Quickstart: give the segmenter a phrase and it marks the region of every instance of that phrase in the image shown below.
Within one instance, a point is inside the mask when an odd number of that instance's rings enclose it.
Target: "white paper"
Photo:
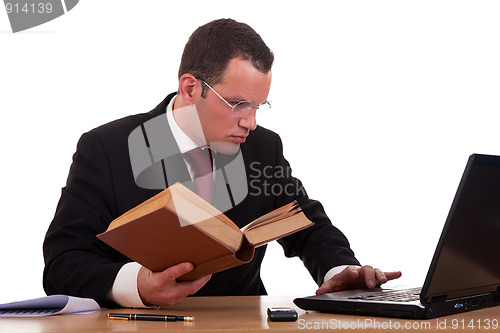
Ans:
[[[34,299],[2,304],[0,306],[0,317],[35,317],[62,314],[81,314],[93,312],[101,309],[96,301],[92,299],[61,295],[53,295]]]

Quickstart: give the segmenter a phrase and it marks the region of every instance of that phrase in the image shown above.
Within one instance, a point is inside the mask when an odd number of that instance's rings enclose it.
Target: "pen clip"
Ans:
[[[125,317],[121,317],[113,316],[109,314],[107,314],[108,319],[113,320],[127,320],[128,322],[129,318]]]

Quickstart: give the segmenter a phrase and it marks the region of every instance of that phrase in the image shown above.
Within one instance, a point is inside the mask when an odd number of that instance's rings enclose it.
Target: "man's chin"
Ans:
[[[209,147],[219,153],[227,155],[231,155],[235,154],[239,151],[240,145],[239,143],[227,142],[211,142]]]

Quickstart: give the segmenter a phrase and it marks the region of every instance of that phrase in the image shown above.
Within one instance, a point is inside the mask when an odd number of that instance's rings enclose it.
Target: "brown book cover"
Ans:
[[[96,235],[99,239],[150,270],[157,272],[182,262],[192,262],[196,269],[180,277],[180,281],[194,280],[208,274],[212,274],[251,261],[256,247],[314,225],[304,214],[294,201],[257,219],[240,229],[221,212],[180,183],[176,183],[163,191],[112,221],[106,232]]]

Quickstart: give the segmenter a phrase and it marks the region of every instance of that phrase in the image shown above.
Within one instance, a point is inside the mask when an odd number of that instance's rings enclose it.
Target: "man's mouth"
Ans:
[[[240,144],[245,142],[246,140],[247,135],[232,135],[231,137],[230,135],[230,140],[235,143],[239,143]]]

